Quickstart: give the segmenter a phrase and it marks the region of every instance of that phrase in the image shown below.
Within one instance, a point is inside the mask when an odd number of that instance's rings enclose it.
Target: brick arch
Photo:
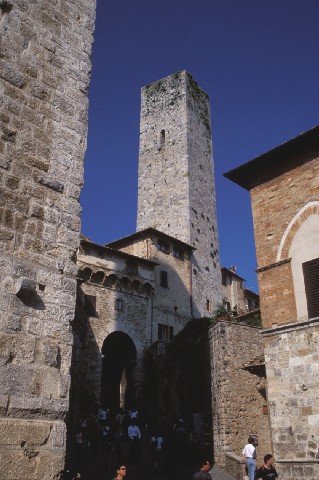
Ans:
[[[314,214],[319,216],[319,201],[312,201],[303,206],[296,214],[290,222],[285,231],[283,235],[279,246],[276,261],[278,262],[287,259],[288,257],[293,238],[300,227],[308,217]]]

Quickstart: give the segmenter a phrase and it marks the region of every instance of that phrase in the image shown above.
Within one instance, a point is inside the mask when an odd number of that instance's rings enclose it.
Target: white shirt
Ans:
[[[161,436],[155,437],[155,436],[151,438],[151,444],[157,443],[156,444],[156,449],[161,450],[162,448],[163,442],[163,438]]]
[[[255,447],[251,444],[247,444],[244,448],[242,452],[243,455],[247,458],[253,458],[255,450]]]
[[[130,425],[128,428],[128,435],[130,439],[134,439],[132,438],[136,437],[140,439],[141,439],[141,433],[139,427],[135,425]]]

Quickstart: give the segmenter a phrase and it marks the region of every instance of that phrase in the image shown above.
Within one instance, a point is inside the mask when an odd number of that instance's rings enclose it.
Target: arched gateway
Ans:
[[[107,408],[114,410],[118,409],[120,406],[124,408],[132,406],[135,402],[134,370],[136,363],[136,358],[137,354],[135,344],[129,335],[121,331],[115,331],[107,336],[102,347],[102,365],[101,388],[101,404]]]

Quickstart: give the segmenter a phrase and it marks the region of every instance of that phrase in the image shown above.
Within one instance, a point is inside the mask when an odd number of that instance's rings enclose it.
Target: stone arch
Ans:
[[[97,284],[102,284],[103,280],[104,280],[105,274],[103,271],[96,271],[98,272],[94,272],[91,277],[91,282]]]
[[[92,273],[92,269],[88,267],[86,267],[82,269],[79,269],[78,274],[78,276],[81,280],[88,281],[90,280]]]
[[[135,401],[134,369],[136,364],[137,352],[136,347],[131,337],[126,333],[122,331],[114,331],[105,338],[102,348],[102,354],[103,358],[102,363],[101,390],[101,404],[106,408],[110,408],[113,412],[120,407],[129,408],[133,406]]]
[[[291,259],[291,267],[294,289],[296,303],[297,319],[301,321],[309,318],[303,271],[303,263],[319,258],[319,215],[317,211],[313,211],[301,224],[292,239],[288,254]]]
[[[113,274],[110,275],[105,277],[103,284],[106,287],[113,287],[115,284],[118,278],[117,275]]]
[[[319,215],[319,201],[312,201],[303,206],[295,215],[287,227],[282,237],[278,250],[276,261],[278,262],[284,260],[288,258],[290,248],[295,235],[298,230],[305,220],[311,215]]]

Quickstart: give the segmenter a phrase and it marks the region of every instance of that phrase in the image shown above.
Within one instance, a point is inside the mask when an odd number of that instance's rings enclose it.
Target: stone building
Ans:
[[[249,289],[246,288],[245,283],[245,279],[238,275],[236,271],[236,267],[221,267],[222,279],[222,287],[223,303],[227,310],[234,313],[236,315],[240,315],[259,308],[259,295]]]
[[[38,1],[11,0],[0,2],[1,55],[0,62],[1,122],[0,145],[0,176],[1,180],[0,233],[1,296],[0,311],[0,476],[6,479],[51,479],[64,466],[66,427],[64,420],[68,410],[71,360],[73,337],[70,326],[75,310],[77,269],[75,257],[80,237],[80,213],[79,196],[83,181],[83,159],[86,146],[89,72],[91,68],[90,56],[95,13],[95,0],[53,2],[48,0]]]
[[[253,212],[263,328],[263,338],[265,353],[272,440],[273,448],[281,478],[286,480],[301,479],[314,480],[319,478],[319,374],[319,300],[319,241],[319,126],[310,130],[229,172],[224,176],[250,191]]]

